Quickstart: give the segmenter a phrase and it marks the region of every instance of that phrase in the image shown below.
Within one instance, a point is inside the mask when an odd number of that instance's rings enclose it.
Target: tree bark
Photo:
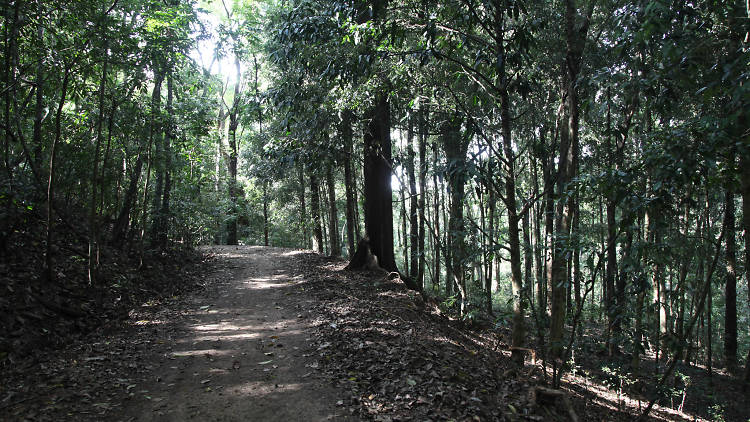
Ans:
[[[731,179],[726,182],[725,199],[725,214],[724,223],[726,234],[726,246],[725,250],[726,262],[725,304],[724,341],[724,358],[727,366],[733,373],[737,365],[737,293],[736,289],[737,277],[736,271],[735,222],[734,186],[734,180]],[[735,159],[733,150],[729,157],[729,161],[730,175],[734,176]]]
[[[426,149],[427,139],[428,135],[427,130],[427,121],[429,110],[426,105],[420,104],[418,114],[418,124],[419,136],[418,140],[419,170],[419,184],[418,213],[419,222],[418,233],[418,250],[419,258],[417,275],[414,281],[422,290],[424,287],[424,278],[426,261],[425,240],[425,229],[426,219],[425,215],[426,197],[426,184],[427,172]]]
[[[164,156],[163,165],[163,175],[164,183],[161,204],[159,214],[159,222],[158,245],[162,251],[167,247],[169,227],[170,203],[172,184],[171,171],[172,173],[172,154],[173,122],[174,118],[173,113],[173,80],[172,71],[170,70],[167,76],[167,95],[166,110],[167,114],[164,126],[164,139],[163,152]]]
[[[433,285],[439,289],[441,278],[441,265],[440,261],[442,242],[441,243],[440,222],[440,193],[441,189],[438,183],[438,176],[436,170],[433,173],[433,188],[434,186],[433,201],[434,219],[433,223],[434,227],[432,234],[434,246],[434,270]],[[433,145],[433,169],[437,169],[438,159],[438,149],[436,145]]]
[[[104,98],[106,85],[108,66],[108,44],[106,39],[103,52],[104,58],[99,86],[98,101],[98,114],[96,124],[96,136],[92,170],[91,177],[91,195],[89,207],[88,257],[88,280],[91,285],[96,285],[99,262],[98,239],[99,235],[98,231],[97,210],[97,191],[99,183],[99,158],[103,137],[102,128],[104,120]]]
[[[269,237],[269,202],[268,187],[269,181],[264,178],[262,182],[262,188],[263,210],[263,220],[264,246],[270,246]]]
[[[324,246],[323,232],[321,222],[321,211],[320,207],[319,184],[317,176],[311,169],[309,176],[309,183],[311,194],[310,200],[312,224],[313,236],[313,250],[318,253],[323,253],[323,244]]]
[[[567,119],[561,131],[560,154],[558,177],[558,195],[562,197],[577,174],[579,119],[578,89],[577,88],[582,56],[585,45],[594,2],[590,2],[582,22],[578,22],[579,15],[573,0],[565,0],[565,9],[566,56],[564,64],[563,79],[564,92],[566,99]],[[574,208],[573,196],[564,201],[560,201],[557,208],[555,225],[556,229],[555,250],[552,266],[552,301],[550,335],[551,356],[559,359],[562,355],[562,337],[566,314],[566,269],[569,259],[568,254],[562,253],[561,242],[570,237],[572,212]]]
[[[414,119],[413,112],[409,116],[409,126],[407,134],[407,155],[406,168],[408,177],[410,201],[409,202],[409,223],[410,229],[409,233],[410,253],[410,267],[409,276],[413,281],[421,286],[419,278],[419,258],[421,251],[419,247],[419,226],[418,222],[419,204],[419,196],[417,190],[417,183],[415,169],[415,162],[416,154],[414,150]]]
[[[300,214],[299,229],[302,234],[303,238],[303,248],[310,248],[310,238],[308,234],[307,214],[306,209],[305,192],[304,169],[303,165],[301,163],[298,167],[298,177],[299,189],[298,189],[300,205]]]
[[[372,253],[378,258],[379,265],[387,271],[398,271],[395,261],[393,235],[393,214],[391,180],[391,149],[390,126],[390,113],[386,95],[381,93],[371,114],[364,135],[364,187],[365,201],[364,205],[365,219],[365,228]]]
[[[355,197],[356,183],[353,174],[352,164],[353,160],[353,140],[352,131],[353,113],[349,108],[342,111],[342,119],[340,129],[345,151],[344,170],[345,185],[346,205],[346,219],[347,237],[348,255],[350,259],[355,254],[355,246],[359,239],[359,234],[357,231],[356,214],[355,212],[357,205]]]
[[[238,226],[239,210],[238,206],[239,190],[237,183],[238,149],[238,144],[236,135],[239,122],[239,106],[241,90],[241,68],[239,58],[235,56],[236,80],[233,103],[229,111],[229,158],[228,162],[229,180],[230,214],[227,223],[227,245],[238,245]]]
[[[498,58],[497,70],[499,78],[498,91],[500,99],[500,112],[503,160],[504,194],[502,198],[506,207],[508,216],[508,240],[510,253],[511,279],[513,302],[512,335],[511,347],[522,348],[525,341],[525,334],[523,288],[519,223],[523,216],[519,214],[516,196],[515,154],[513,148],[510,111],[510,97],[508,88],[509,80],[506,69],[505,11],[498,7],[495,11],[494,22],[495,28],[495,53]],[[513,359],[517,361],[523,361],[523,356],[514,349]]]
[[[55,187],[55,177],[56,151],[61,135],[61,128],[62,112],[64,107],[67,94],[70,72],[70,65],[64,62],[64,75],[61,89],[60,98],[55,119],[55,135],[50,150],[50,155],[48,173],[46,223],[46,237],[45,266],[43,270],[43,277],[48,281],[54,280],[53,262],[54,263],[52,243],[53,239],[53,214]]]
[[[748,128],[748,123],[746,114],[742,113],[740,129],[744,131],[742,136],[744,152],[740,152],[740,165],[741,173],[740,177],[741,183],[742,209],[742,222],[745,233],[745,264],[746,274],[750,274],[750,234],[750,196],[750,131]],[[748,351],[744,379],[746,383],[750,384],[750,351]],[[748,283],[748,300],[750,300],[750,283]]]
[[[450,206],[448,222],[448,236],[447,247],[451,252],[451,263],[447,282],[454,283],[458,290],[461,298],[460,309],[461,315],[464,315],[468,299],[465,276],[466,272],[465,257],[466,251],[464,218],[463,214],[466,176],[466,156],[468,144],[461,134],[461,118],[456,114],[446,115],[441,125],[441,139],[447,163],[447,170],[450,193]]]
[[[150,158],[155,173],[154,190],[152,201],[152,220],[150,236],[150,243],[151,247],[158,247],[159,242],[161,235],[161,205],[164,183],[164,164],[163,160],[164,156],[164,146],[162,136],[162,132],[163,126],[161,112],[161,91],[163,82],[165,78],[165,70],[156,65],[154,71],[154,89],[152,93],[151,127],[151,131],[150,135],[154,146],[154,152]]]
[[[336,205],[335,188],[335,180],[333,172],[333,165],[329,164],[326,168],[326,178],[329,203],[329,229],[330,251],[330,257],[341,257],[341,248],[339,244],[338,214]]]

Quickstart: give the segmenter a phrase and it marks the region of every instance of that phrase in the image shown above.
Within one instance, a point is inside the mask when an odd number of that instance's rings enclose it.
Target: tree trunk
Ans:
[[[309,183],[311,194],[310,200],[313,235],[313,250],[318,253],[323,253],[323,248],[324,242],[321,221],[319,186],[317,175],[311,170],[309,176]]]
[[[522,216],[518,214],[516,195],[515,154],[513,148],[510,111],[510,98],[508,89],[509,79],[506,73],[505,36],[505,14],[500,8],[496,8],[494,20],[496,39],[494,47],[498,62],[500,109],[501,130],[504,161],[503,170],[505,192],[503,198],[508,214],[508,240],[510,253],[511,279],[513,302],[512,334],[511,347],[522,348],[525,340],[524,308],[520,242],[519,223]],[[524,356],[514,350],[512,359],[522,362]]]
[[[725,200],[725,216],[724,223],[726,234],[726,266],[725,303],[724,344],[724,357],[726,365],[733,373],[736,368],[737,364],[737,299],[736,284],[737,280],[736,267],[736,253],[734,188],[732,179],[726,183]],[[734,175],[734,155],[730,154],[729,162],[730,174]]]
[[[269,202],[268,187],[269,181],[264,178],[262,182],[262,188],[263,210],[263,220],[264,246],[270,246],[269,235]]]
[[[556,179],[554,175],[555,173],[554,155],[551,146],[543,159],[543,168],[544,188],[546,192],[544,199],[545,239],[545,260],[544,283],[541,299],[539,305],[539,309],[540,315],[548,316],[550,312],[552,281],[552,266],[554,253],[555,249],[554,244],[554,221],[555,183]]]
[[[743,139],[744,152],[740,152],[740,165],[741,173],[740,178],[741,184],[742,208],[742,223],[745,234],[744,238],[745,242],[745,264],[746,274],[750,274],[750,234],[750,196],[750,150],[747,149],[750,144],[750,135],[748,135],[748,124],[746,114],[742,112],[742,117],[740,127],[744,132]],[[748,351],[744,379],[745,383],[750,383],[750,351]],[[750,300],[750,283],[748,283],[748,300]],[[746,278],[750,279],[750,275]]]
[[[429,112],[427,106],[420,104],[420,108],[418,112],[419,126],[418,150],[419,160],[419,197],[417,206],[418,210],[419,225],[418,230],[418,250],[419,258],[417,275],[414,281],[420,288],[424,289],[424,277],[426,260],[425,241],[425,229],[426,219],[425,215],[426,197],[426,188],[427,166],[426,156],[427,130],[427,120]]]
[[[497,252],[493,251],[492,253],[485,253],[485,291],[485,306],[488,313],[492,315],[493,313],[493,303],[492,299],[493,289],[493,265]],[[496,208],[494,188],[490,187],[488,197],[488,206],[489,210],[488,217],[489,222],[487,241],[487,245],[493,245],[495,237],[495,212]]]
[[[417,183],[415,169],[415,162],[416,154],[414,150],[414,117],[412,112],[409,117],[409,126],[407,134],[408,138],[407,147],[407,154],[406,169],[408,177],[410,201],[409,202],[409,222],[410,230],[409,234],[410,252],[410,266],[409,277],[417,284],[421,286],[419,278],[419,256],[421,252],[419,245],[419,234],[418,213],[419,205],[418,200]]]
[[[364,205],[365,219],[365,228],[372,253],[377,257],[380,266],[388,271],[398,271],[395,261],[393,235],[393,216],[391,178],[391,151],[389,103],[385,94],[380,94],[375,107],[372,112],[364,134],[364,187],[365,201]]]
[[[346,201],[346,220],[347,236],[348,254],[349,258],[353,257],[358,240],[359,234],[357,231],[356,214],[355,212],[357,205],[355,197],[356,183],[353,174],[352,163],[354,159],[353,154],[353,142],[352,129],[353,113],[350,109],[346,109],[342,112],[341,131],[341,135],[343,142],[345,151],[344,170]]]
[[[401,245],[402,249],[403,269],[405,274],[410,274],[409,259],[409,252],[411,243],[409,237],[408,222],[406,206],[406,191],[408,187],[401,183],[400,183],[398,196],[400,195],[400,214],[401,229],[396,231],[399,235],[398,244]]]
[[[466,156],[468,144],[461,134],[461,118],[455,113],[454,115],[446,115],[441,127],[441,138],[443,147],[448,165],[447,170],[450,193],[450,207],[448,221],[448,233],[447,250],[451,250],[450,270],[447,276],[447,283],[454,283],[458,290],[461,298],[460,309],[461,315],[464,315],[468,301],[465,277],[466,272],[465,257],[466,248],[465,239],[465,228],[463,212],[466,175]]]
[[[238,228],[239,210],[238,206],[239,190],[237,183],[238,154],[237,131],[239,123],[239,106],[241,90],[241,65],[238,57],[235,57],[236,79],[233,103],[229,111],[229,158],[228,162],[229,180],[230,214],[227,223],[227,245],[238,245]]]
[[[154,191],[152,201],[152,221],[150,235],[150,243],[151,247],[157,247],[159,242],[161,229],[161,205],[164,183],[164,164],[163,160],[164,156],[163,149],[161,106],[161,92],[162,86],[165,76],[165,70],[160,68],[154,68],[154,89],[152,93],[151,128],[150,136],[154,147],[154,152],[150,157],[151,165],[155,172]]]
[[[615,300],[615,281],[617,274],[616,221],[616,192],[611,188],[612,192],[607,193],[606,202],[607,242],[607,257],[605,273],[605,292],[605,305],[607,317],[607,346],[609,357],[619,352],[619,325],[617,322],[617,314]],[[610,91],[608,88],[607,93],[607,150],[612,171],[616,171],[616,154],[612,144],[611,105],[611,98]]]
[[[99,85],[98,102],[98,113],[96,125],[96,136],[92,170],[91,177],[91,195],[89,207],[88,257],[88,282],[92,285],[96,284],[99,264],[98,257],[99,259],[97,204],[97,191],[99,183],[99,158],[103,137],[103,133],[102,128],[104,120],[104,103],[108,66],[108,51],[106,39],[103,53],[104,57]]]
[[[44,58],[40,58],[40,62],[37,64],[37,68],[35,80],[36,88],[36,99],[34,121],[32,141],[34,151],[31,160],[33,168],[38,169],[42,166],[42,151],[43,147],[42,130],[42,124],[45,116],[44,97]],[[45,47],[44,42],[44,26],[39,25],[37,29],[37,46],[44,51]],[[41,1],[38,5],[41,13]],[[39,174],[37,170],[34,174]]]
[[[339,244],[338,214],[336,205],[335,188],[335,180],[333,172],[333,165],[329,164],[326,168],[326,179],[329,202],[329,230],[330,252],[330,257],[341,257],[341,248]]]
[[[122,249],[123,244],[130,219],[130,214],[136,199],[138,187],[143,165],[143,160],[140,154],[139,154],[132,172],[127,190],[124,197],[122,207],[114,223],[112,233],[112,244],[119,249]]]
[[[163,250],[167,247],[169,227],[170,203],[172,184],[171,174],[172,170],[172,145],[173,132],[172,130],[174,117],[173,114],[173,80],[172,71],[170,70],[167,76],[167,85],[166,122],[164,126],[164,150],[163,171],[164,185],[162,195],[161,207],[159,213],[159,233],[158,242],[159,248]]]
[[[61,128],[62,112],[64,107],[67,94],[70,72],[70,65],[64,62],[64,75],[61,89],[60,98],[55,119],[55,133],[50,150],[50,155],[48,171],[46,223],[46,237],[45,266],[43,270],[43,277],[48,281],[54,280],[53,262],[54,263],[52,243],[53,239],[53,214],[55,187],[55,177],[56,151],[61,135]]]
[[[310,248],[310,238],[308,234],[307,214],[306,209],[305,192],[304,169],[303,165],[300,164],[298,167],[299,198],[300,204],[300,225],[299,229],[302,234],[303,238],[303,248]]]
[[[563,83],[566,99],[567,119],[561,131],[560,154],[558,177],[558,194],[561,198],[577,174],[579,120],[578,87],[578,79],[583,51],[585,46],[589,25],[595,1],[590,2],[582,23],[578,22],[579,16],[573,0],[565,0],[565,19],[566,53],[563,75]],[[570,237],[572,215],[574,208],[574,198],[570,197],[565,201],[560,201],[557,208],[555,225],[556,229],[556,251],[553,255],[552,272],[552,301],[550,335],[551,354],[553,358],[562,358],[562,337],[566,314],[566,288],[569,283],[565,279],[567,266],[569,259],[568,254],[562,253],[561,242]]]
[[[438,178],[437,171],[433,171],[433,182],[434,192],[433,196],[434,218],[433,224],[434,226],[434,230],[432,230],[434,247],[434,272],[433,285],[439,289],[441,278],[441,266],[440,261],[442,242],[441,243],[440,224],[440,193],[441,189],[438,183]],[[433,169],[437,169],[438,159],[438,149],[435,144],[433,147]]]
[[[523,216],[522,221],[523,244],[524,257],[523,261],[524,267],[524,283],[525,295],[529,301],[533,301],[533,294],[532,290],[534,283],[532,276],[533,252],[531,248],[532,242],[531,236],[530,221],[531,217],[530,212],[526,212]]]

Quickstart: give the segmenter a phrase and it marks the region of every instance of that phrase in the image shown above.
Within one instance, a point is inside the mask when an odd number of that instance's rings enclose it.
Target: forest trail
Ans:
[[[229,273],[213,283],[208,294],[199,294],[190,299],[182,317],[170,327],[157,330],[156,349],[145,351],[142,359],[157,363],[149,375],[150,383],[135,385],[130,389],[134,397],[125,405],[122,420],[159,421],[209,420],[216,421],[315,421],[348,420],[337,413],[337,395],[333,387],[316,377],[308,362],[312,327],[307,310],[313,299],[299,294],[296,285],[303,282],[302,276],[293,274],[295,250],[244,246],[215,246],[206,248],[206,252],[216,254],[229,264]]]

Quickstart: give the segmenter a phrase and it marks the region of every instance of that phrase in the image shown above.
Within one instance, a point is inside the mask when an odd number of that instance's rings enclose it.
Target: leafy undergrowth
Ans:
[[[302,270],[309,281],[305,291],[317,298],[317,361],[311,366],[322,371],[332,382],[346,392],[338,404],[354,416],[379,421],[418,420],[426,421],[453,420],[465,421],[508,420],[571,421],[570,408],[580,420],[632,421],[640,414],[638,402],[617,395],[618,387],[609,388],[601,382],[571,375],[562,382],[570,406],[562,398],[546,400],[541,397],[549,380],[540,366],[527,361],[525,366],[519,368],[511,361],[508,346],[509,333],[486,327],[470,327],[459,321],[451,320],[425,305],[418,295],[399,282],[368,273],[344,271],[341,262],[309,254],[304,256]],[[697,420],[697,417],[658,406],[650,415],[655,420]],[[590,364],[596,360],[587,358]]]

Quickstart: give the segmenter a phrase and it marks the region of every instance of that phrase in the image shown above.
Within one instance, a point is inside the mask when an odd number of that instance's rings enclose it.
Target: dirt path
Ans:
[[[168,327],[155,327],[154,349],[141,357],[151,361],[150,382],[128,385],[131,398],[123,410],[122,420],[159,421],[211,420],[216,421],[312,421],[348,420],[336,406],[338,394],[315,374],[311,346],[312,327],[308,312],[312,299],[300,294],[301,275],[294,274],[295,251],[275,248],[245,247],[211,247],[209,251],[220,255],[230,263],[230,271],[214,282],[208,294],[197,295],[189,301],[180,321]]]

